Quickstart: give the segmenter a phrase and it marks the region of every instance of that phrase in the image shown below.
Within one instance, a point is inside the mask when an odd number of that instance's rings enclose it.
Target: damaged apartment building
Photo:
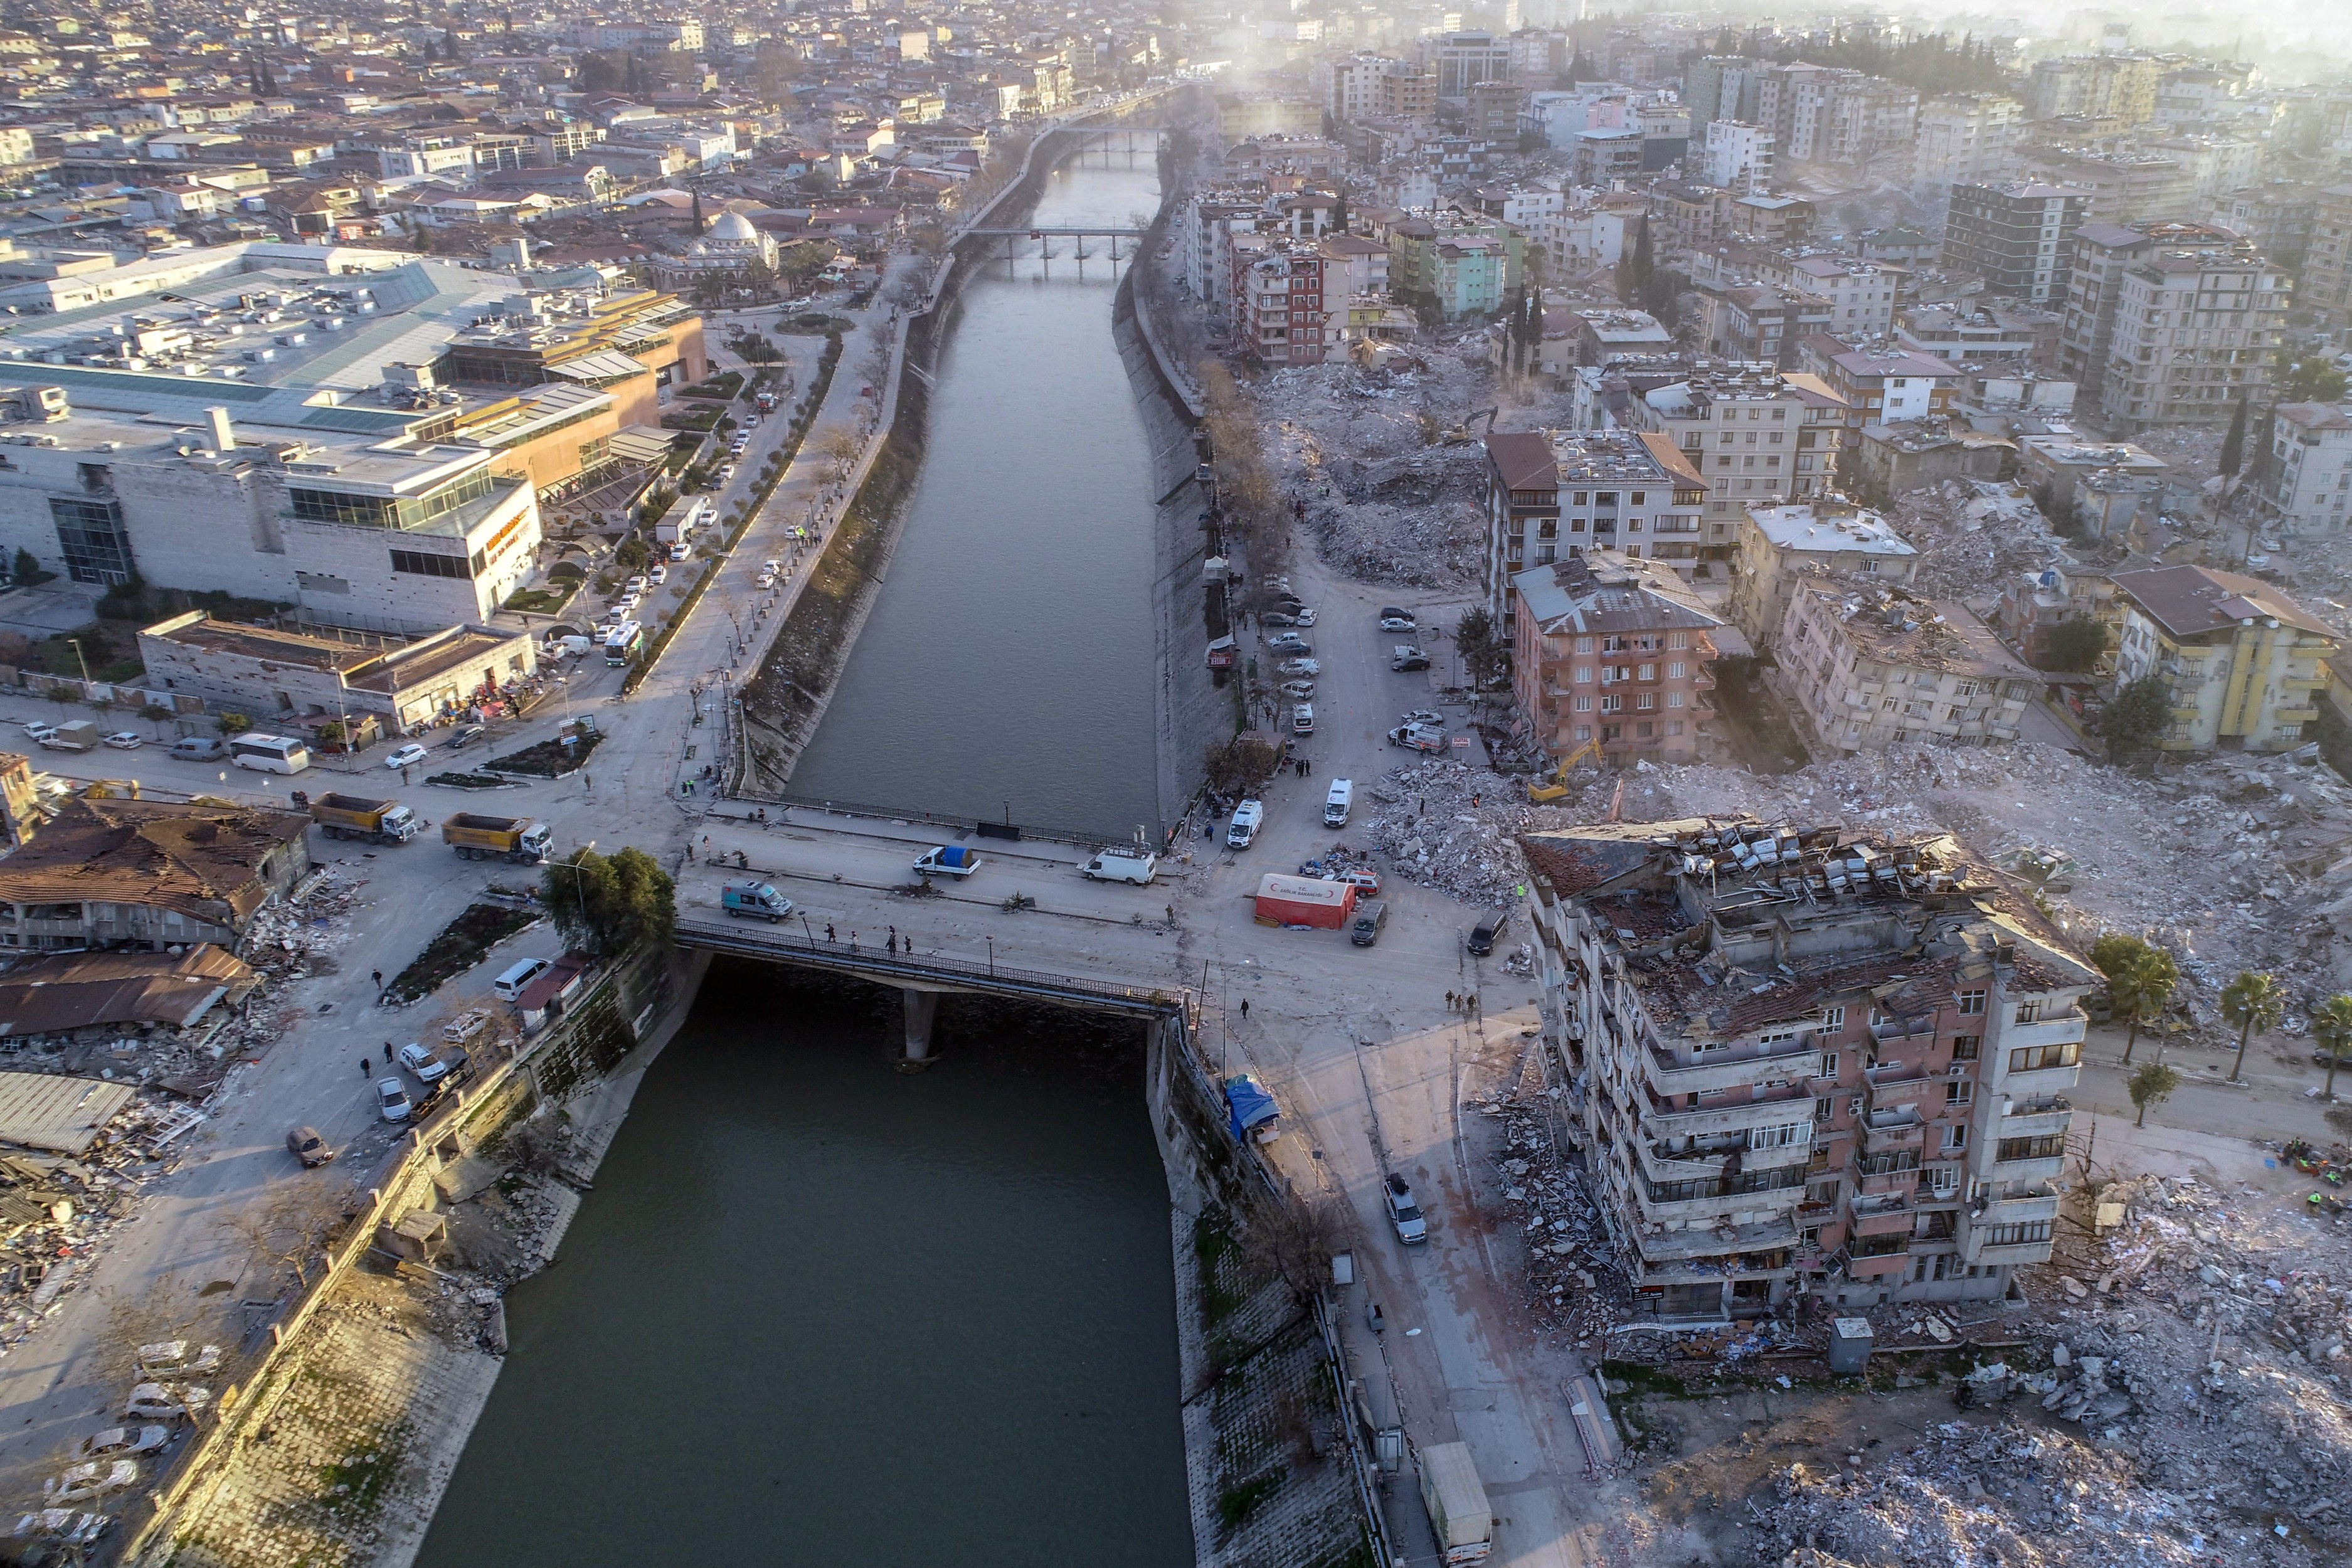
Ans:
[[[1523,836],[1547,1031],[1571,1064],[1592,1186],[1643,1321],[1706,1323],[1764,1311],[1802,1292],[1843,1305],[2004,1298],[2015,1268],[2047,1261],[2085,1018],[2078,1001],[2097,979],[2013,881],[1985,867],[1948,835],[1903,840],[1830,825],[1801,830],[1740,818],[1587,826]]]

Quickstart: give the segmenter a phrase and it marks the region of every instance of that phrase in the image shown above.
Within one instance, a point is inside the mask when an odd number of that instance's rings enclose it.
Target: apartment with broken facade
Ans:
[[[1704,1323],[1758,1314],[1802,1293],[1851,1308],[1896,1300],[1992,1300],[2009,1295],[2013,1270],[2049,1258],[2085,1018],[2079,1001],[2098,979],[2012,879],[1990,869],[1948,834],[1906,839],[1831,825],[1787,827],[1744,817],[1584,826],[1522,837],[1546,1033],[1573,1070],[1572,1101],[1598,1203],[1633,1291],[1636,1322]]]

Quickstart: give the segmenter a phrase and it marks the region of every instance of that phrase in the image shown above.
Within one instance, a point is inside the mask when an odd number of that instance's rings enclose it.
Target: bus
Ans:
[[[239,767],[289,774],[301,773],[311,764],[306,743],[301,739],[247,731],[229,740],[230,759]]]
[[[645,639],[642,626],[635,621],[625,621],[607,637],[604,645],[605,660],[608,666],[619,667],[627,665],[645,647]]]

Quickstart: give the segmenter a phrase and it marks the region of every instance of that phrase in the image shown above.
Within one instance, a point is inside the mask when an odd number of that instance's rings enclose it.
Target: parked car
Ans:
[[[1409,726],[1419,725],[1442,728],[1444,722],[1444,715],[1434,710],[1414,710],[1401,715],[1400,722]]]
[[[1425,670],[1431,668],[1431,660],[1425,652],[1415,645],[1395,645],[1391,656],[1391,670],[1398,672]]]
[[[23,728],[27,736],[36,742],[45,745],[54,739],[57,732],[56,726],[37,721],[25,723]]]
[[[1311,680],[1294,680],[1283,684],[1279,689],[1284,695],[1301,700],[1311,699],[1315,694],[1317,683]]]
[[[290,1130],[287,1135],[287,1145],[306,1168],[312,1168],[331,1163],[335,1157],[335,1152],[316,1130],[306,1125]]]
[[[1379,628],[1385,632],[1412,632],[1417,630],[1417,623],[1413,617],[1408,615],[1384,613],[1379,622]]]
[[[396,749],[386,757],[384,766],[395,770],[425,762],[429,755],[427,748],[421,744],[411,742]]]
[[[1316,624],[1317,613],[1312,607],[1297,607],[1292,613],[1292,624],[1299,627],[1311,627]]]
[[[1292,733],[1302,736],[1313,734],[1317,726],[1314,710],[1310,703],[1301,702],[1295,705],[1292,710]]]
[[[226,755],[226,743],[218,736],[184,736],[173,742],[169,753],[174,760],[203,761],[215,761]]]
[[[79,1452],[85,1458],[110,1458],[116,1457],[136,1457],[154,1452],[169,1442],[171,1429],[162,1425],[113,1426],[86,1436],[79,1446]]]
[[[1400,606],[1390,605],[1381,607],[1378,614],[1383,621],[1391,618],[1412,619],[1411,612]]]
[[[1309,644],[1295,632],[1282,632],[1267,639],[1266,647],[1271,650],[1279,653],[1307,654],[1313,651]]]
[[[137,1484],[140,1468],[131,1459],[109,1460],[95,1460],[75,1465],[44,1484],[44,1505],[50,1508],[64,1508],[83,1503]]]
[[[1426,1223],[1409,1184],[1402,1175],[1391,1172],[1384,1180],[1383,1194],[1385,1205],[1401,1241],[1407,1245],[1421,1244],[1427,1239]]]
[[[757,575],[755,581],[756,587],[761,590],[769,590],[776,584],[777,577],[774,572],[763,569]]]
[[[401,1066],[415,1076],[421,1082],[430,1086],[449,1073],[449,1066],[438,1058],[431,1048],[420,1043],[411,1043],[400,1048],[398,1055]]]
[[[112,733],[103,737],[103,743],[108,747],[120,750],[130,751],[137,750],[143,745],[145,738],[136,732],[126,731]]]
[[[396,1077],[379,1080],[375,1086],[382,1117],[385,1121],[396,1123],[404,1122],[411,1117],[414,1108],[404,1082]]]
[[[1496,943],[1507,928],[1509,911],[1507,906],[1498,906],[1480,918],[1474,926],[1467,941],[1467,950],[1472,955],[1484,956],[1491,953]]]
[[[1294,616],[1285,611],[1268,611],[1259,617],[1262,626],[1290,626],[1296,624]]]
[[[223,1356],[219,1346],[211,1344],[196,1346],[183,1339],[141,1345],[135,1355],[139,1377],[148,1380],[176,1379],[210,1374],[218,1369]]]
[[[625,593],[641,595],[649,585],[649,578],[642,574],[632,575],[625,580],[623,585]]]
[[[1276,667],[1277,673],[1288,677],[1312,677],[1320,675],[1320,665],[1317,659],[1310,658],[1293,658],[1281,660]]]
[[[666,583],[667,575],[667,563],[656,563],[652,567],[648,574],[651,583],[656,584]]]
[[[642,596],[637,592],[631,591],[625,593],[614,602],[614,609],[625,616],[635,610],[641,602]]]
[[[465,749],[484,739],[487,734],[487,727],[480,724],[460,726],[446,744],[447,748],[454,751]]]
[[[201,1386],[175,1388],[158,1382],[143,1382],[134,1386],[126,1401],[122,1415],[126,1420],[171,1420],[180,1418],[208,1405],[212,1400],[211,1390]]]
[[[1427,753],[1440,752],[1445,748],[1446,741],[1443,731],[1427,725],[1404,725],[1390,731],[1387,737],[1391,744]]]

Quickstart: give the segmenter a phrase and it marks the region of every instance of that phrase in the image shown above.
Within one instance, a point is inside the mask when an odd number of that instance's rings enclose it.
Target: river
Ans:
[[[896,1072],[900,1005],[895,994],[799,988],[786,971],[720,962],[681,1033],[648,1073],[552,1268],[509,1292],[510,1353],[425,1540],[418,1568],[636,1568],[645,1563],[763,1563],[1025,1568],[1052,1564],[1188,1568],[1192,1560],[1181,1431],[1167,1185],[1144,1109],[1139,1039],[1073,1015],[1005,1012],[970,1001],[942,1006],[940,1065],[918,1077]]]
[[[722,961],[646,1079],[551,1268],[508,1295],[510,1352],[416,1559],[421,1568],[634,1568],[648,1563],[1187,1566],[1193,1561],[1181,1428],[1168,1191],[1144,1105],[1139,1037],[1084,1017],[950,1000],[941,1006],[933,1070],[902,1077],[898,997]],[[1049,269],[1034,254],[971,281],[940,362],[928,450],[889,576],[794,782],[794,792],[1115,831],[1154,823],[1151,453],[1112,336],[1109,265],[1091,258],[1082,283],[1066,239]],[[1091,169],[1055,175],[1036,222],[1120,221],[1158,203],[1152,173]]]
[[[924,809],[1125,837],[1140,825],[1158,837],[1151,588],[1155,563],[1151,455],[1140,410],[1113,339],[1113,274],[1105,240],[1091,240],[1082,279],[1073,239],[1057,238],[1049,262],[1025,239],[1010,274],[1002,261],[977,268],[966,285],[938,367],[923,470],[909,497],[898,551],[823,720],[793,772],[794,796]],[[1160,203],[1153,169],[1063,168],[1051,177],[1032,220],[1041,227],[1129,221]]]

